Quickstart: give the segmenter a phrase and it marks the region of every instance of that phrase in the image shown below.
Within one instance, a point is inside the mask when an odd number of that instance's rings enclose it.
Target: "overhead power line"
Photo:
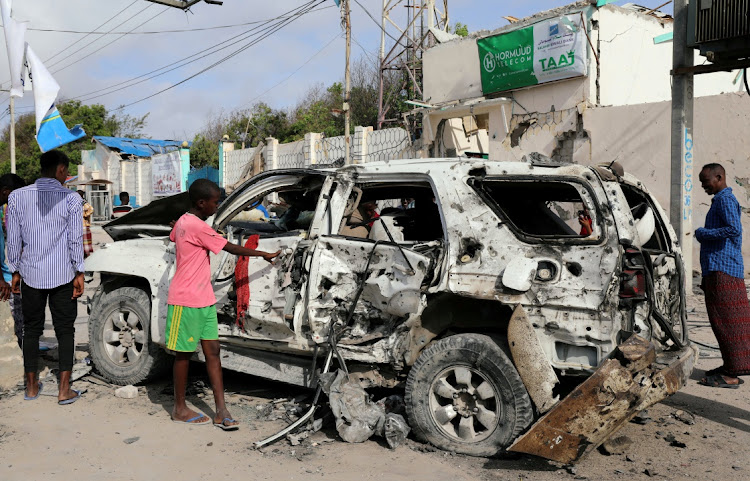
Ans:
[[[156,14],[135,27],[133,30],[140,27],[153,20],[167,11],[170,7],[165,7],[162,11]],[[89,57],[84,56],[54,71],[53,73],[56,73],[66,69],[71,66],[76,64],[85,59]],[[102,47],[98,48],[98,52],[102,50],[124,37],[126,35],[121,35]]]
[[[103,31],[88,31],[44,28],[26,28],[29,31],[76,34],[97,35],[152,35],[178,33],[187,33],[235,28],[265,23],[271,19],[260,20],[234,24],[203,27],[198,27],[182,29],[143,31],[113,31],[109,32]],[[335,5],[328,6],[319,8],[318,11],[331,8],[335,8]],[[82,41],[84,37],[77,41]]]
[[[270,91],[274,89],[284,83],[295,74],[299,71],[321,53],[338,38],[340,38],[341,34],[336,34],[332,39],[311,56],[302,64],[298,68],[292,72],[286,77],[260,94],[255,97],[243,105],[249,105],[253,103],[258,99],[263,96]]]
[[[140,0],[134,0],[134,1],[94,29],[96,30],[102,27],[124,12],[126,10],[139,1]],[[87,38],[91,34],[88,34],[83,37],[77,40],[50,57],[45,60],[45,63],[48,62],[63,52],[68,49]],[[33,29],[26,29],[29,30],[35,30]]]
[[[154,97],[174,88],[194,78],[223,63],[275,33],[310,11],[326,0],[321,0],[316,3],[312,2],[308,2],[309,7],[300,12],[293,17],[281,21],[267,34],[260,38],[251,41],[210,65],[204,68],[182,80],[170,86],[144,97],[124,105],[114,110],[120,110]]]
[[[82,41],[90,35],[86,35],[70,44],[57,52],[43,61],[45,64],[64,52],[73,46]],[[139,2],[139,0],[134,0],[134,1],[111,17],[107,20],[95,28],[95,30],[102,27],[108,23],[121,14],[133,5]],[[0,86],[5,87],[5,84],[10,82],[10,80],[4,80],[0,85]]]
[[[93,40],[77,50],[70,54],[66,56],[47,66],[48,69],[51,69],[65,60],[71,57],[81,51],[89,47],[103,38],[104,37],[100,37]],[[150,4],[136,13],[117,25],[118,26],[113,27],[111,31],[114,31],[114,29],[123,25],[153,6],[155,4]],[[169,9],[169,7],[165,7],[163,11],[146,21],[141,24],[142,25],[147,22]],[[86,58],[85,56],[81,58]]]
[[[271,30],[275,27],[274,21],[283,21],[294,18],[302,13],[308,13],[316,6],[309,7],[316,1],[313,0],[274,18],[267,20],[265,25],[259,25],[245,32],[231,37],[211,46],[151,71],[121,82],[93,91],[73,97],[74,100],[79,99],[83,101],[87,101],[121,91],[188,65],[247,40]]]

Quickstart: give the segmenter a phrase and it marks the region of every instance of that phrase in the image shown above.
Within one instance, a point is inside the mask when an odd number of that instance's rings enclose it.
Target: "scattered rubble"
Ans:
[[[689,412],[682,410],[677,410],[672,414],[674,418],[688,425],[693,425],[696,423],[695,419],[695,415]]]
[[[644,425],[649,423],[653,420],[652,419],[649,415],[647,410],[642,411],[632,418],[631,422],[636,423],[634,424]]]
[[[606,440],[599,448],[601,453],[607,455],[613,455],[624,454],[631,446],[633,442],[629,437],[625,436],[619,436],[614,438]]]
[[[131,385],[127,385],[120,388],[116,389],[114,393],[116,397],[124,399],[135,399],[138,395],[138,390],[135,386]]]
[[[357,382],[350,379],[344,371],[340,370],[325,376],[321,375],[323,390],[328,396],[330,405],[336,420],[336,429],[343,440],[352,443],[364,442],[374,434],[385,437],[390,448],[394,449],[406,439],[410,429],[404,417],[396,411],[403,411],[403,400],[398,396],[390,396],[374,403],[370,399],[369,395]]]

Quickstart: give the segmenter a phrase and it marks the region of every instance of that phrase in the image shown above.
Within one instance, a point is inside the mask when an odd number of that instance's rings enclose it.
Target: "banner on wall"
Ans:
[[[172,195],[181,192],[181,160],[179,150],[165,154],[159,154],[151,157],[152,173],[153,195],[158,196]]]
[[[498,35],[477,40],[482,88],[484,94],[536,85],[543,83],[587,75],[587,40],[583,22],[580,14],[572,14],[539,22],[527,27]]]

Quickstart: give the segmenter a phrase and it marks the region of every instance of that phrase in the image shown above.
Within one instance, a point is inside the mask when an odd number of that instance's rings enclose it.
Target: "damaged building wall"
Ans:
[[[616,106],[665,101],[671,99],[671,84],[672,52],[673,46],[671,42],[655,43],[653,38],[672,32],[673,26],[671,19],[662,19],[611,4],[599,9],[593,17],[598,26],[592,39],[595,43],[600,61],[598,102],[596,95],[590,98],[590,103],[607,106]],[[695,76],[695,96],[699,97],[729,92],[737,92],[743,90],[740,82],[734,83],[737,71]],[[695,64],[700,66],[706,59],[695,52]],[[596,60],[590,56],[592,67],[592,76]]]
[[[584,126],[583,117],[585,110],[598,105],[619,106],[665,101],[671,99],[671,83],[670,76],[672,43],[654,43],[654,37],[671,31],[673,22],[614,5],[608,5],[593,11],[589,26],[591,42],[596,52],[589,47],[589,71],[587,76],[496,94],[510,99],[509,112],[503,116],[490,114],[488,133],[490,159],[499,160],[521,160],[529,151],[536,151],[560,161],[588,163],[591,158],[591,135]],[[424,100],[434,105],[477,99],[475,110],[488,100],[483,101],[477,44],[477,38],[501,33],[548,18],[575,11],[585,11],[586,1],[538,14],[511,26],[506,26],[491,32],[477,32],[468,38],[437,45],[424,53]],[[737,71],[698,76],[695,82],[696,97],[741,91],[741,82],[737,82]],[[445,129],[442,140],[444,144],[467,144],[455,129]],[[442,108],[430,114],[441,115]],[[697,64],[705,59],[696,55]]]
[[[583,115],[585,128],[591,138],[591,152],[590,163],[619,161],[627,171],[638,177],[655,196],[665,209],[669,210],[669,189],[665,187],[670,175],[670,122],[671,116],[670,101],[631,106],[594,108],[586,110]],[[747,240],[750,235],[750,138],[748,134],[747,120],[750,116],[750,99],[745,93],[733,93],[700,98],[696,99],[694,124],[695,168],[693,173],[696,179],[693,190],[693,228],[702,227],[711,202],[710,197],[700,188],[697,177],[701,166],[713,162],[722,163],[727,169],[727,185],[732,188],[743,209],[742,223],[744,236],[743,253],[746,274],[750,274],[750,244]],[[693,247],[694,269],[699,270],[699,244],[695,241]]]

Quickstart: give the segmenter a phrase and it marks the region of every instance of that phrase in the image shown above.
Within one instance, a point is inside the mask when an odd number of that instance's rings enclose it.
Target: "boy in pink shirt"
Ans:
[[[225,404],[218,332],[218,323],[211,277],[209,252],[216,254],[223,250],[233,255],[262,257],[269,262],[280,254],[254,250],[230,243],[208,225],[205,220],[217,211],[221,191],[216,184],[206,179],[198,179],[191,185],[189,192],[192,208],[177,221],[170,235],[170,240],[176,243],[176,271],[169,288],[166,333],[166,347],[176,353],[173,371],[175,404],[172,414],[173,421],[191,424],[209,424],[209,418],[188,408],[185,401],[185,394],[190,360],[200,340],[206,361],[206,365],[216,404],[216,416],[213,421],[214,425],[225,430],[237,430],[240,424],[229,414]]]

